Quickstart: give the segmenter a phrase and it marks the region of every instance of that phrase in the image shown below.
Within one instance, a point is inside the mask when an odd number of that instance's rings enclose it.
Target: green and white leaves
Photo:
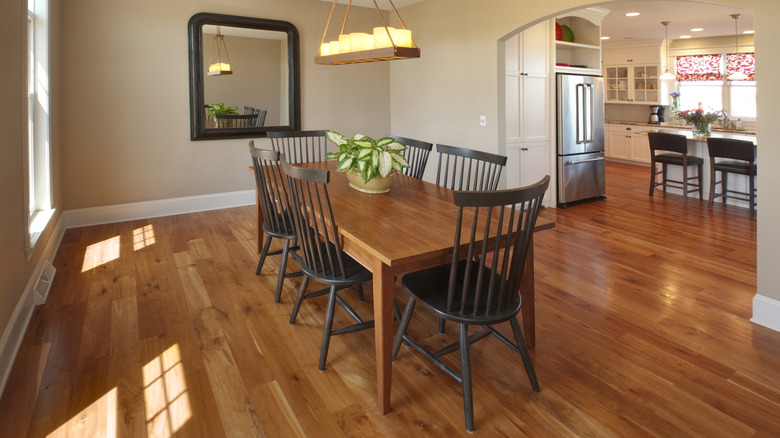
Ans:
[[[352,138],[348,138],[341,134],[333,131],[327,131],[326,136],[328,140],[339,146],[339,153],[327,153],[327,158],[338,160],[337,171],[349,171],[353,169],[359,172],[366,183],[379,175],[386,177],[394,171],[401,172],[403,168],[409,167],[407,160],[401,155],[402,151],[406,150],[407,146],[390,137],[386,137],[376,140],[361,134],[355,134]]]

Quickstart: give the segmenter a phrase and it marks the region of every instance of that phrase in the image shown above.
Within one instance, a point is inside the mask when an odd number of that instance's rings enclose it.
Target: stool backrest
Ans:
[[[651,153],[652,155],[657,150],[675,152],[687,155],[688,147],[687,138],[683,135],[659,132],[650,132],[648,134]]]
[[[723,138],[714,138],[710,137],[707,140],[709,156],[715,158],[726,158],[746,161],[751,163],[755,161],[756,155],[756,147],[752,142],[744,140],[729,139]]]

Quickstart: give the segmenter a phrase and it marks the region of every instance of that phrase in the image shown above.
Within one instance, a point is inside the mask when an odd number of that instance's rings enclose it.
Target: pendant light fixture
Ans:
[[[372,34],[357,32],[344,34],[344,30],[351,6],[352,0],[348,2],[340,33],[337,40],[326,42],[325,38],[338,0],[334,0],[315,60],[316,64],[332,65],[416,58],[420,58],[420,49],[413,40],[411,30],[407,29],[392,0],[388,0],[403,29],[389,27],[381,13],[376,0],[372,1],[383,26],[373,28]]]
[[[666,50],[665,54],[666,60],[666,69],[664,73],[658,78],[662,80],[675,79],[675,75],[669,72],[669,55],[668,32],[668,25],[671,23],[668,21],[664,21],[660,23],[665,27],[665,36]]]
[[[741,71],[740,71],[738,65],[735,72],[729,75],[728,75],[727,79],[730,81],[745,80],[749,79],[747,75]],[[738,40],[737,21],[741,16],[741,14],[731,14],[730,16],[734,19],[735,31],[735,54],[739,53],[738,44]]]
[[[233,73],[226,45],[223,36],[220,31],[220,26],[217,26],[217,30],[213,39],[209,62],[208,75],[211,76],[232,75]],[[215,49],[216,51],[216,60],[215,57]]]

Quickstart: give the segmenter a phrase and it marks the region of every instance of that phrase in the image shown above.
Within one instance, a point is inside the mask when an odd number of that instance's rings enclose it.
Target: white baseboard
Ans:
[[[41,275],[49,261],[54,259],[64,234],[65,228],[63,224],[62,216],[60,216],[45,247],[18,303],[0,338],[0,395],[3,392],[20,346],[36,305],[40,303],[35,301],[42,297],[35,291],[35,287]]]
[[[71,228],[151,218],[228,208],[256,204],[255,190],[242,191],[159,200],[71,210],[67,210],[63,212],[65,228]]]
[[[753,316],[750,321],[760,325],[761,325],[776,331],[780,332],[780,301],[769,298],[756,294],[753,300]]]

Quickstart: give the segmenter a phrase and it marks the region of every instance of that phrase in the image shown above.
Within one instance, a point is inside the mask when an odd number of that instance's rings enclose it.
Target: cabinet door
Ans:
[[[603,49],[602,52],[603,65],[623,65],[629,62],[630,57],[629,53],[629,49],[622,48],[618,48],[614,49]]]
[[[632,136],[631,153],[631,159],[635,161],[646,163],[650,163],[650,155],[649,140],[648,135],[636,134]]]
[[[549,142],[531,142],[521,144],[519,158],[520,156],[520,186],[526,186],[537,182],[546,175],[550,174],[550,155]],[[551,190],[549,190],[545,193],[544,202],[548,203]]]
[[[635,47],[630,50],[629,56],[631,60],[630,62],[634,64],[658,64],[660,61],[660,47],[651,46],[653,47]]]
[[[606,152],[606,156],[610,158],[614,158],[628,160],[630,159],[631,147],[631,134],[626,131],[610,131],[608,134],[609,139],[607,143],[609,147]]]

